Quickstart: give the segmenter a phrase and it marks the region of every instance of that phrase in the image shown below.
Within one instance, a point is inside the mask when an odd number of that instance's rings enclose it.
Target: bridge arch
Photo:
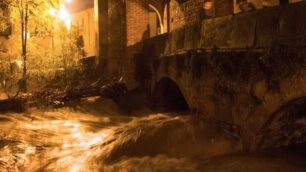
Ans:
[[[154,109],[161,111],[189,111],[189,106],[179,86],[171,79],[167,77],[164,77],[159,80],[156,84],[153,90],[152,97],[153,102],[152,103]]]
[[[306,97],[301,97],[303,98],[298,98],[287,103],[270,116],[267,121],[264,125],[262,129],[259,143],[258,147],[261,149],[286,146],[294,144],[305,143],[306,141]]]

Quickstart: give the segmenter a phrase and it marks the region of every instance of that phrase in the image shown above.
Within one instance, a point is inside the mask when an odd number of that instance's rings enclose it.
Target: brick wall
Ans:
[[[127,0],[126,3],[126,13],[127,33],[127,46],[130,46],[142,41],[143,40],[147,38],[149,38],[149,33],[148,26],[149,22],[148,5],[148,1],[146,0]]]
[[[128,87],[131,88],[135,87],[136,82],[134,80],[134,56],[142,50],[142,46],[141,42],[145,39],[149,38],[149,34],[150,34],[148,29],[149,23],[149,15],[148,10],[149,12],[148,0],[126,0],[126,33],[127,36],[126,41],[127,48],[126,51],[126,58],[123,66],[124,70],[124,73],[125,81]]]

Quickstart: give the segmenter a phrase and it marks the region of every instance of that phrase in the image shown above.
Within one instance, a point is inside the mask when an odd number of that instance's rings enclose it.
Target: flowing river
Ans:
[[[235,152],[241,149],[241,142],[224,136],[218,129],[190,115],[152,113],[145,109],[128,116],[121,112],[112,101],[95,97],[84,100],[81,103],[70,107],[53,110],[46,110],[30,109],[27,113],[18,114],[12,113],[0,114],[0,172],[7,172],[33,172],[37,171],[68,172],[94,172],[98,171],[107,172],[171,172],[175,171],[190,172],[202,171],[206,172],[231,171],[255,171],[273,171],[277,172],[284,171],[306,171],[306,152],[296,151],[292,149],[282,149],[266,152],[247,154],[219,155],[223,152]]]

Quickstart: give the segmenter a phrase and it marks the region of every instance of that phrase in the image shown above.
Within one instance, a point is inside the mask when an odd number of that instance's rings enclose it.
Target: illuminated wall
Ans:
[[[86,53],[86,56],[95,56],[96,54],[95,34],[94,23],[94,8],[88,8],[90,9],[86,9],[73,14],[72,15],[72,26],[77,28],[78,34],[83,36],[85,53]]]

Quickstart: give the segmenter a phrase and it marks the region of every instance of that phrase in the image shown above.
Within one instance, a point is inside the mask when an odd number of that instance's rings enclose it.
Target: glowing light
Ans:
[[[56,12],[57,13],[55,9],[53,8],[52,7],[49,11],[49,14],[52,16],[56,16]]]
[[[81,167],[75,166],[77,167],[73,167],[72,170],[71,168],[69,172],[79,172],[81,170],[79,168]]]
[[[29,32],[25,33],[24,31],[24,37],[25,35],[26,39],[30,39],[31,36]]]
[[[71,3],[73,1],[71,0],[65,0],[66,3]]]
[[[23,65],[23,61],[21,60],[16,60],[16,63],[20,69]]]
[[[75,138],[82,138],[82,135],[80,133],[76,132],[71,135]]]
[[[69,121],[67,121],[63,124],[68,127],[73,126],[73,123]]]
[[[67,29],[70,30],[71,26],[71,18],[69,12],[66,10],[65,5],[61,4],[60,7],[60,9],[58,13],[60,19],[64,22]]]
[[[203,4],[203,8],[206,10],[208,10],[212,9],[213,5],[214,4],[210,1],[208,1]]]
[[[65,21],[66,20],[71,17],[70,16],[70,15],[63,4],[61,4],[60,9],[58,13],[59,16],[61,20]]]
[[[71,27],[71,19],[69,19],[71,18],[67,19],[63,22],[65,22],[66,29],[67,28],[69,31]]]

